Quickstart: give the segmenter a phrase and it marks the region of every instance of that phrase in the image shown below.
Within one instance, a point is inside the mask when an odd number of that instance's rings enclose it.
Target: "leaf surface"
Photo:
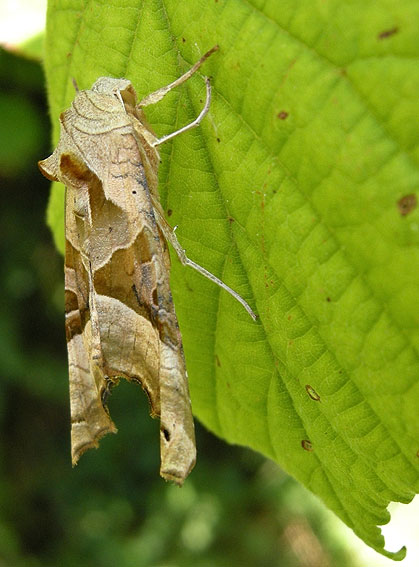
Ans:
[[[161,147],[160,192],[164,209],[188,255],[237,290],[260,315],[256,324],[228,294],[173,260],[172,287],[184,341],[194,413],[210,430],[230,442],[247,445],[271,458],[321,498],[367,544],[387,556],[402,560],[405,550],[387,552],[378,526],[390,520],[386,508],[390,501],[409,502],[419,487],[418,403],[419,395],[419,212],[416,203],[419,175],[418,95],[419,81],[418,3],[385,1],[223,0],[130,0],[108,1],[56,0],[49,3],[45,62],[55,142],[59,134],[58,117],[74,98],[73,77],[81,89],[89,88],[99,76],[129,77],[140,97],[178,77],[208,49],[219,43],[220,51],[206,62],[202,72],[212,76],[213,100],[209,114],[200,126]],[[202,77],[196,76],[146,113],[156,133],[164,135],[191,121],[201,110],[205,93]],[[63,191],[54,187],[47,216],[59,246],[63,244]]]

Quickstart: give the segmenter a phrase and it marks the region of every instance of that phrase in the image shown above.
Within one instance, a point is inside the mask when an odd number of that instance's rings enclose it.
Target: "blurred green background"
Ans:
[[[54,248],[44,219],[50,184],[39,174],[36,161],[50,154],[50,134],[43,73],[39,63],[0,50],[0,145],[1,229],[0,392],[0,566],[78,566],[83,567],[182,566],[266,566],[309,567],[354,566],[359,564],[340,533],[340,526],[315,498],[272,463],[251,451],[228,445],[217,439],[197,424],[198,464],[182,489],[166,484],[159,476],[159,424],[149,418],[147,400],[140,388],[124,383],[113,391],[109,407],[120,433],[102,440],[100,450],[87,453],[75,469],[71,468],[68,386],[63,307],[63,261]]]

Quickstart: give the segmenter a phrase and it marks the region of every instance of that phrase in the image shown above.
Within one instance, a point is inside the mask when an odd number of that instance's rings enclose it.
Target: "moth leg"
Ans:
[[[160,211],[158,206],[154,206],[154,214],[159,227],[167,241],[172,245],[182,265],[189,266],[196,270],[202,275],[210,280],[233,296],[245,309],[252,318],[256,320],[257,316],[246,301],[235,291],[214,275],[203,267],[188,258],[184,250],[181,246],[172,228],[166,221]]]
[[[193,65],[191,69],[190,69],[180,77],[168,85],[157,90],[151,93],[142,99],[137,105],[137,107],[141,108],[158,102],[171,90],[179,86],[189,79],[200,67],[209,56],[220,48],[217,44],[213,48],[203,55],[199,61]]]
[[[175,131],[158,139],[150,144],[154,147],[163,143],[173,138],[178,135],[198,126],[204,117],[207,113],[209,109],[211,100],[211,88],[209,78],[205,77],[206,89],[206,99],[205,106],[195,120],[183,127]]]

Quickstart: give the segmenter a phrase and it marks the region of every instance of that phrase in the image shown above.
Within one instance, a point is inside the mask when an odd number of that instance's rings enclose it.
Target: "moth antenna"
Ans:
[[[74,88],[77,93],[79,92],[79,88],[75,78],[73,76],[72,81],[72,83]]]
[[[122,96],[119,90],[117,91],[115,92],[117,93],[115,93],[117,97],[121,104],[121,105],[125,112],[126,112],[124,101],[123,102]]]

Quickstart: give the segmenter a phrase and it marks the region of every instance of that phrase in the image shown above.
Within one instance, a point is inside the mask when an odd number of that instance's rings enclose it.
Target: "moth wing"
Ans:
[[[161,417],[161,476],[181,484],[194,466],[196,454],[193,423],[182,343],[170,291],[169,276],[170,262],[165,240],[156,223],[148,180],[156,196],[158,154],[146,144],[139,143],[139,134],[126,115],[111,113],[107,124],[103,113],[89,124],[85,119],[95,116],[95,104],[84,111],[83,125],[77,123],[81,118],[81,98],[76,113],[64,112],[59,155],[60,180],[67,186],[66,230],[69,247],[67,258],[69,266],[68,281],[75,277],[75,286],[68,285],[72,302],[77,301],[79,321],[71,323],[71,329],[77,328],[76,339],[70,341],[69,346],[73,431],[73,460],[77,460],[84,450],[97,444],[101,436],[115,429],[102,403],[101,394],[107,387],[107,381],[116,382],[120,376],[140,383],[149,395],[153,415]],[[83,363],[77,368],[77,356]],[[78,158],[68,152],[70,147]]]
[[[95,350],[95,336],[91,314],[92,301],[89,280],[89,263],[86,256],[86,244],[89,240],[91,219],[89,192],[94,177],[76,156],[69,153],[61,156],[60,165],[61,180],[66,184],[66,243],[65,266],[65,297],[66,331],[69,367],[72,459],[74,465],[87,449],[98,446],[99,439],[109,432],[116,432],[116,428],[102,402],[102,397],[108,385]]]
[[[103,301],[104,311],[99,310],[103,352],[109,372],[118,372],[131,380],[140,381],[149,396],[153,415],[161,417],[161,476],[181,485],[195,463],[196,454],[193,422],[182,342],[170,289],[170,260],[166,241],[156,222],[153,203],[156,197],[150,193],[149,181],[151,165],[138,143],[138,138],[133,131],[122,136],[113,131],[107,135],[106,148],[113,148],[107,168],[103,170],[101,192],[94,196],[90,193],[92,207],[93,227],[106,227],[111,246],[112,254],[95,265],[95,288]],[[105,297],[112,297],[119,302],[119,314],[124,313],[125,325],[121,326],[117,314],[110,316],[110,305],[105,309]],[[122,345],[123,357],[114,349],[117,344]],[[132,345],[128,350],[125,345]],[[99,258],[99,254],[91,254]]]

